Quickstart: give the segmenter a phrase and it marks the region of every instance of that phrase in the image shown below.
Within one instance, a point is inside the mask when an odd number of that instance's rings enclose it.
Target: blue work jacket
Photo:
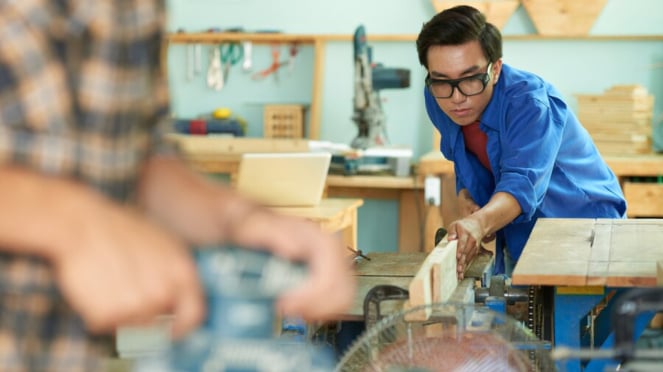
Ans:
[[[454,162],[457,193],[465,187],[479,206],[484,206],[497,191],[511,194],[520,204],[523,213],[497,233],[496,250],[496,273],[503,272],[502,251],[505,243],[511,257],[517,261],[538,217],[563,218],[621,218],[625,215],[626,203],[617,178],[600,155],[590,136],[564,101],[562,95],[551,85],[536,75],[503,64],[501,74],[492,96],[480,119],[480,127],[487,135],[487,152],[493,173],[481,164],[476,156],[466,151],[462,130],[439,107],[434,97],[425,89],[425,103],[429,117],[441,134],[440,148],[444,156]]]

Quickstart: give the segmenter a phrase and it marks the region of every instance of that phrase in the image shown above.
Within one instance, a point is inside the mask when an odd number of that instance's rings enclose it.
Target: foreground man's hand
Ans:
[[[173,314],[173,336],[179,337],[198,326],[204,316],[203,296],[193,260],[183,243],[151,223],[136,212],[125,207],[120,207],[100,197],[93,197],[73,206],[69,217],[80,224],[66,232],[57,243],[61,248],[52,259],[59,288],[74,310],[80,314],[91,332],[108,333],[114,331],[118,326],[149,323],[158,315]]]

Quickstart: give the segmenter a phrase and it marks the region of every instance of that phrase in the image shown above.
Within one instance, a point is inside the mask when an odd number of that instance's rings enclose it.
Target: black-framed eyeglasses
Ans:
[[[458,89],[463,96],[472,96],[480,94],[484,91],[488,83],[491,79],[491,74],[492,62],[487,65],[486,73],[482,73],[457,79],[436,79],[429,76],[426,77],[425,83],[429,91],[434,97],[442,99],[449,98],[453,95],[454,89]]]

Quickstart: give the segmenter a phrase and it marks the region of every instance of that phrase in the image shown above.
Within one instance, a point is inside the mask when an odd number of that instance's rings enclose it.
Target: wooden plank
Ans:
[[[656,261],[663,257],[663,219],[543,219],[538,221],[513,272],[512,283],[516,285],[602,285],[618,287],[645,286],[652,286],[656,284]]]
[[[614,155],[604,156],[605,161],[611,169],[618,177],[629,176],[654,176],[663,175],[663,155],[653,154],[649,154],[647,155]]]
[[[340,233],[343,244],[353,249],[357,249],[357,210],[363,203],[363,199],[345,199],[323,198],[318,206],[310,207],[277,207],[271,208],[280,213],[297,216],[308,219],[318,224],[321,229],[334,233]]]
[[[606,277],[606,285],[614,287],[651,287],[656,286],[656,262],[627,262],[624,261],[620,262],[610,262],[608,274]]]
[[[383,253],[373,252],[365,255],[372,260],[363,260],[356,265],[356,271],[358,275],[365,276],[401,276],[411,278],[415,276],[419,268],[426,258],[427,254],[422,252],[418,253]]]
[[[304,139],[287,139],[265,138],[234,137],[218,136],[200,136],[177,134],[172,133],[166,136],[166,140],[174,142],[184,154],[192,156],[200,155],[213,156],[239,154],[257,152],[309,152],[309,141]]]
[[[325,58],[325,43],[321,40],[316,38],[314,45],[314,60],[312,84],[312,95],[308,133],[308,138],[315,140],[320,139],[321,128],[322,106],[324,66]]]
[[[456,241],[447,242],[443,239],[428,255],[415,276],[409,284],[409,298],[406,308],[411,309],[420,306],[440,302],[444,302],[450,298],[458,284],[458,280],[456,272]],[[432,308],[428,307],[424,307],[419,311],[409,312],[405,319],[409,321],[421,321],[426,320],[430,317]]]
[[[337,187],[373,188],[396,189],[423,189],[423,181],[418,178],[408,177],[382,176],[359,175],[349,176],[330,174],[327,178],[327,185]]]
[[[273,33],[169,33],[167,37],[167,43],[198,43],[217,44],[231,42],[251,41],[256,44],[292,43],[309,44],[319,41],[324,43],[329,42],[350,42],[354,39],[352,34],[295,34]],[[521,35],[504,35],[503,40],[524,41],[566,40],[575,41],[658,41],[663,40],[663,35],[643,34],[637,35],[548,35],[525,34]],[[370,42],[412,42],[417,40],[418,34],[368,34],[366,39]]]
[[[427,241],[423,236],[425,219],[425,207],[423,197],[423,191],[418,191],[405,190],[400,193],[399,200],[399,221],[402,221],[399,225],[399,246],[399,252],[428,252],[434,247],[434,240]]]
[[[331,185],[327,183],[326,192],[327,197],[347,197],[367,199],[371,199],[398,200],[402,191],[398,189],[364,188]]]
[[[638,216],[663,217],[663,209],[660,204],[663,199],[663,184],[649,183],[636,183],[625,181],[622,186],[625,197],[628,202],[627,207],[627,215],[630,217]]]

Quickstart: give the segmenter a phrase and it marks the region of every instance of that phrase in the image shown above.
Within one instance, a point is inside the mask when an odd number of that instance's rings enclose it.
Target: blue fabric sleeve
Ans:
[[[506,120],[508,124],[500,140],[503,151],[501,162],[501,176],[496,186],[495,192],[506,192],[515,197],[522,209],[522,214],[512,222],[516,223],[530,221],[542,201],[548,188],[555,160],[559,151],[564,128],[564,119],[559,117],[564,115],[566,108],[564,103],[552,97],[544,102],[534,97],[530,96],[521,101],[511,102],[508,109]]]

